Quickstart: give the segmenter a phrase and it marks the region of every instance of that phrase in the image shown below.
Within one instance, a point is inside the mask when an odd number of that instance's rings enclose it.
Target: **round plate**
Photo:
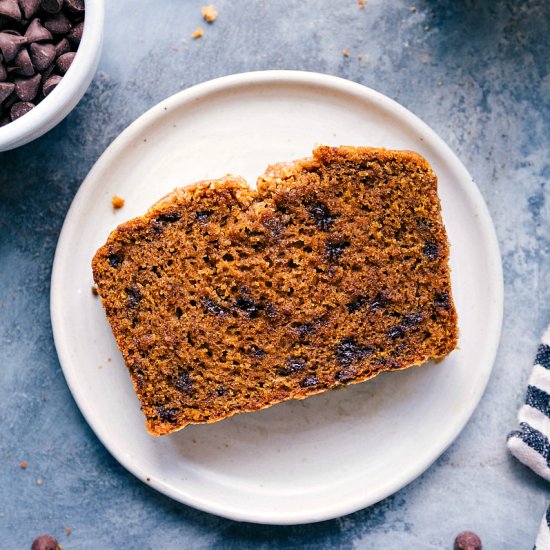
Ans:
[[[52,277],[51,312],[55,341],[63,371],[75,400],[97,436],[122,465],[143,481],[178,501],[227,518],[263,523],[292,524],[312,522],[337,517],[371,505],[405,486],[428,468],[459,434],[479,401],[489,378],[498,343],[502,317],[502,273],[497,241],[491,219],[477,187],[457,157],[430,128],[402,106],[366,87],[331,76],[301,72],[271,71],[230,76],[204,83],[178,94],[157,105],[126,129],[100,158],[81,187],[69,211],[58,243]],[[158,199],[176,187],[231,173],[245,176],[252,185],[268,164],[309,156],[314,145],[363,145],[416,150],[428,159],[439,178],[443,215],[451,244],[452,281],[460,326],[460,348],[441,363],[381,375],[375,380],[208,425],[189,427],[173,435],[157,438],[149,436],[127,372],[98,299],[92,293],[91,258],[117,224],[142,213]],[[127,201],[123,209],[114,213],[110,199],[115,193]]]

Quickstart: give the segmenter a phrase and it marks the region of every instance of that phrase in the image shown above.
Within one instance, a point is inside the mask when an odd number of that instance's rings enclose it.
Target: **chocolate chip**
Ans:
[[[163,405],[156,407],[156,412],[162,421],[170,423],[176,423],[178,414],[178,409],[173,408],[169,408]]]
[[[57,75],[53,75],[48,78],[45,81],[43,85],[43,92],[44,96],[46,96],[50,94],[57,86],[61,81],[62,79],[63,78]]]
[[[30,58],[35,70],[39,71],[43,71],[50,67],[55,59],[56,55],[55,45],[51,44],[44,44],[32,43],[29,48]]]
[[[160,215],[156,218],[158,222],[165,223],[173,223],[181,219],[181,215],[176,212],[168,212]],[[70,54],[65,54],[60,57],[64,57],[64,55],[68,55]]]
[[[65,34],[71,31],[71,24],[68,18],[61,12],[55,15],[54,15],[45,21],[44,25],[51,33],[56,34]]]
[[[401,326],[408,328],[413,327],[421,323],[424,319],[423,315],[419,313],[411,313],[409,314],[405,314],[402,319],[401,322]]]
[[[24,76],[31,76],[35,74],[34,68],[27,49],[24,48],[19,51],[14,61],[14,68],[16,72]]]
[[[74,26],[70,33],[67,35],[69,40],[77,47],[80,43],[82,38],[84,27],[84,21],[81,22]]]
[[[63,38],[55,45],[56,55],[56,57],[60,57],[62,55],[71,51],[70,45],[68,40],[66,39],[68,38]]]
[[[267,229],[271,237],[275,238],[279,238],[284,228],[284,224],[281,217],[276,216],[271,214],[269,215],[264,215],[261,222],[263,227]]]
[[[189,372],[184,371],[180,374],[174,382],[174,386],[181,392],[184,393],[189,392],[192,388],[192,381]]]
[[[0,104],[8,98],[15,89],[15,84],[7,82],[0,82]]]
[[[114,268],[118,268],[122,263],[124,258],[122,254],[120,253],[111,253],[108,257],[109,265]]]
[[[303,339],[315,332],[316,329],[314,325],[310,323],[303,323],[301,324],[297,324],[297,325],[293,327],[293,332],[294,332],[298,335],[300,339]]]
[[[41,76],[38,74],[31,77],[14,79],[15,91],[16,94],[21,100],[26,102],[31,101],[36,97],[41,81]]]
[[[308,388],[313,387],[319,384],[319,380],[315,375],[311,377],[306,378],[301,382],[300,386],[304,388]]]
[[[366,296],[361,296],[356,298],[351,302],[347,304],[347,308],[349,313],[353,313],[360,309],[362,307],[367,303],[368,299]]]
[[[84,13],[85,9],[85,4],[84,0],[65,0],[65,6],[68,11],[78,14],[80,14]]]
[[[449,294],[447,292],[443,292],[436,295],[434,299],[434,304],[436,308],[437,309],[441,309],[450,310],[451,305],[450,298]]]
[[[4,59],[6,63],[11,63],[16,57],[21,48],[27,43],[27,39],[25,37],[5,31],[0,33],[0,50]]]
[[[336,373],[335,378],[338,382],[345,383],[351,380],[356,376],[356,372],[355,368],[351,367],[347,368],[345,368],[340,371]]]
[[[240,296],[234,301],[234,306],[247,314],[251,318],[257,318],[259,315],[262,308],[254,299],[248,297]]]
[[[464,531],[457,536],[454,542],[454,550],[482,550],[482,543],[479,537],[475,533],[468,531]]]
[[[369,306],[370,310],[375,311],[381,309],[382,309],[387,306],[387,302],[385,298],[384,298],[379,292]]]
[[[226,392],[226,388],[225,390],[224,386],[221,386],[216,389],[216,395],[220,397],[224,395]]]
[[[0,82],[4,82],[7,80],[8,74],[7,69],[3,62],[1,60],[0,62]],[[1,104],[1,99],[0,102]]]
[[[41,6],[44,11],[50,14],[56,14],[60,12],[63,5],[63,0],[42,0]]]
[[[32,103],[28,102],[16,102],[11,108],[10,113],[10,117],[13,122],[30,111],[36,106]]]
[[[25,33],[25,37],[28,43],[32,43],[42,41],[52,40],[53,36],[41,23],[40,19],[36,18],[31,21]]]
[[[137,286],[134,285],[126,288],[126,293],[128,297],[127,303],[127,307],[131,309],[136,308],[140,303],[142,298],[142,294]]]
[[[59,56],[56,62],[58,70],[61,75],[65,75],[69,69],[74,60],[76,53],[74,52],[68,52],[60,56]]]
[[[249,350],[249,353],[252,358],[255,359],[261,360],[265,358],[266,356],[267,355],[265,351],[261,349],[254,345],[252,345]]]
[[[196,212],[196,221],[201,224],[205,224],[209,223],[210,219],[211,216],[213,212],[209,210],[205,211],[200,211]]]
[[[387,335],[392,339],[402,338],[405,336],[405,332],[404,328],[400,325],[395,325],[397,326],[390,327],[387,331]]]
[[[42,0],[19,0],[22,11],[25,19],[29,20],[35,15],[39,8]]]
[[[327,241],[325,246],[327,255],[329,259],[333,261],[337,261],[342,255],[346,249],[350,246],[350,241],[343,239],[332,239]]]
[[[17,0],[0,0],[0,14],[6,17],[14,20],[18,22],[21,21],[21,13],[18,2]]]
[[[5,126],[11,122],[11,119],[8,114],[7,116],[1,117],[0,118],[0,127],[1,127]]]
[[[208,313],[217,316],[222,316],[227,314],[227,309],[222,306],[215,301],[207,297],[202,297],[201,301]]]
[[[60,547],[57,540],[53,536],[49,535],[41,535],[34,540],[31,547],[31,550],[59,550]]]
[[[426,258],[431,261],[432,261],[438,258],[440,250],[440,247],[438,243],[432,242],[426,242],[423,249],[423,253]]]
[[[361,360],[367,357],[373,353],[372,348],[358,344],[354,338],[343,338],[336,347],[335,356],[337,362],[346,367],[350,365],[355,361]]]
[[[329,230],[333,224],[335,220],[335,216],[331,214],[328,208],[325,204],[321,203],[314,203],[308,206],[309,213],[311,217],[314,221],[316,225],[320,230],[325,231]]]
[[[306,361],[300,358],[296,358],[291,357],[287,361],[284,367],[277,369],[277,374],[281,376],[288,376],[301,371],[305,369],[306,365]]]

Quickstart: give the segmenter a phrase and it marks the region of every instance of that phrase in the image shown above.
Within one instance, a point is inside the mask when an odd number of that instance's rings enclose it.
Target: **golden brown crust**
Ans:
[[[451,293],[448,260],[449,248],[441,217],[436,178],[426,160],[414,152],[367,148],[317,147],[312,158],[269,167],[253,191],[242,178],[231,176],[176,190],[153,205],[145,215],[118,226],[92,260],[94,279],[116,339],[132,377],[151,434],[169,434],[191,423],[213,422],[240,412],[258,410],[289,399],[301,399],[339,385],[364,381],[384,371],[403,369],[448,354],[457,344],[457,321]]]

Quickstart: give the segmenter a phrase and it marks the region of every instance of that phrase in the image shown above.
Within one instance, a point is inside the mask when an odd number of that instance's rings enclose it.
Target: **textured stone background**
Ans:
[[[120,0],[107,2],[106,39],[100,70],[89,91],[75,111],[53,131],[31,145],[0,155],[0,548],[28,549],[35,535],[46,531],[58,536],[65,549],[130,548],[140,549],[205,548],[451,548],[455,534],[466,527],[480,533],[487,550],[531,548],[550,488],[505,453],[505,435],[513,427],[538,339],[550,316],[549,207],[545,192],[550,171],[550,3],[540,0],[368,0],[364,11],[357,8],[356,0],[216,0],[220,18],[198,42],[189,37],[200,23],[201,0]],[[276,68],[311,70],[342,76],[372,87],[402,103],[426,121],[449,143],[471,172],[486,199],[495,222],[503,256],[505,279],[505,322],[499,354],[487,392],[468,426],[452,447],[425,474],[399,493],[368,509],[337,520],[314,525],[284,528],[233,523],[180,505],[151,490],[120,467],[98,441],[81,416],[67,388],[54,349],[49,317],[49,282],[55,246],[68,207],[86,173],[116,135],[147,108],[183,88],[229,73]],[[26,472],[19,468],[21,459],[29,462]],[[65,535],[66,525],[74,529],[70,538]]]

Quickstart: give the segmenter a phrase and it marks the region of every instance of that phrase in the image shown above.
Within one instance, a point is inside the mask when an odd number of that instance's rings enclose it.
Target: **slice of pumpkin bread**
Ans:
[[[289,399],[300,399],[343,384],[362,382],[386,370],[402,369],[447,355],[457,345],[457,318],[452,298],[448,263],[449,247],[441,216],[436,177],[425,159],[413,152],[381,149],[317,147],[312,158],[269,167],[254,191],[240,178],[231,176],[175,190],[140,217],[118,226],[92,260],[94,278],[115,337],[131,375],[150,434],[165,435],[191,424],[216,421],[241,412],[258,410]]]

